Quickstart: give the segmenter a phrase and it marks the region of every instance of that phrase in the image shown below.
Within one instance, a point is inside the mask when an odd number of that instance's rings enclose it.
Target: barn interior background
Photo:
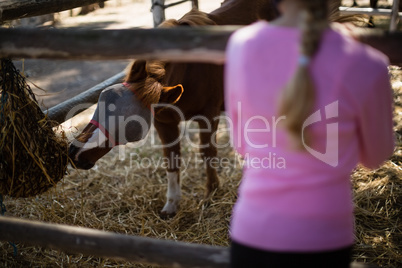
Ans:
[[[98,162],[92,170],[86,171],[69,169],[69,174],[52,190],[35,198],[19,199],[5,198],[6,215],[25,219],[79,226],[120,233],[213,245],[228,246],[228,229],[232,206],[236,200],[236,193],[241,177],[240,160],[229,146],[218,151],[219,156],[225,160],[219,171],[221,187],[208,202],[204,202],[203,197],[206,176],[198,151],[191,143],[198,143],[199,135],[190,131],[182,145],[183,160],[186,166],[182,169],[182,208],[174,218],[164,220],[159,217],[159,212],[164,204],[163,196],[166,191],[165,169],[158,161],[162,156],[162,151],[151,145],[159,142],[156,134],[150,136],[142,147],[129,146],[116,148]],[[395,103],[395,131],[397,139],[397,147],[392,158],[374,172],[358,167],[352,176],[355,193],[357,241],[354,253],[355,260],[376,264],[383,267],[401,267],[402,263],[402,77],[401,67],[390,66],[391,80],[393,86]],[[49,108],[108,78],[124,69],[130,60],[111,61],[15,60],[16,66],[25,73],[43,108]],[[100,8],[84,16],[78,16],[79,9],[44,17],[44,21],[30,19],[13,22],[13,27],[27,26],[31,27],[56,28],[78,27],[94,29],[119,29],[135,27],[149,28],[153,26],[150,0],[115,0],[106,2],[104,8]],[[17,244],[18,254],[14,256],[14,249],[8,242],[0,242],[0,267],[121,267],[151,267],[141,264],[122,262],[79,254],[70,254],[40,247]],[[91,110],[63,124],[66,132],[79,133],[79,128],[89,121]],[[166,10],[166,18],[178,18],[191,9],[191,2],[186,3]],[[208,12],[220,6],[221,0],[199,0],[199,9]],[[221,122],[218,138],[219,143],[226,144],[229,138],[224,122]],[[387,28],[389,17],[375,17],[374,21],[377,27]],[[389,7],[390,2],[379,0],[379,6]],[[185,123],[183,127],[197,128],[195,124]],[[356,2],[363,6],[368,5],[368,1],[362,0]],[[343,1],[344,5],[351,5],[351,1]],[[139,159],[150,159],[146,163]]]

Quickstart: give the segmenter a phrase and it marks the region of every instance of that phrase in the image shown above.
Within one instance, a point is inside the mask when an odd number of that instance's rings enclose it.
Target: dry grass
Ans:
[[[228,246],[228,227],[230,220],[232,207],[236,200],[236,192],[242,174],[239,163],[232,149],[228,147],[219,150],[219,156],[227,160],[218,171],[221,182],[221,187],[209,202],[203,202],[205,179],[205,171],[198,156],[198,151],[187,141],[183,141],[182,152],[185,163],[181,174],[183,195],[181,209],[173,219],[164,220],[159,217],[159,212],[164,205],[166,188],[165,170],[161,164],[142,163],[143,167],[138,166],[142,158],[158,160],[162,152],[152,146],[152,140],[150,136],[145,144],[137,149],[126,145],[122,151],[116,148],[98,162],[95,169],[88,171],[79,171],[70,169],[70,174],[54,189],[47,193],[34,198],[20,199],[6,198],[5,203],[8,211],[5,215],[34,220],[80,226],[126,234],[175,240],[214,245]],[[353,173],[353,179],[356,207],[356,246],[354,252],[354,259],[376,264],[385,267],[402,267],[402,225],[401,221],[402,191],[402,72],[400,68],[392,67],[395,98],[395,131],[399,139],[394,156],[377,170],[371,171],[359,168]],[[6,242],[0,242],[0,267],[150,267],[146,265],[122,262],[77,254],[70,254],[42,248],[18,244],[18,256],[13,256],[13,248]],[[228,139],[227,132],[221,131],[218,136],[220,143],[226,143]],[[189,135],[191,142],[198,142],[198,134]]]

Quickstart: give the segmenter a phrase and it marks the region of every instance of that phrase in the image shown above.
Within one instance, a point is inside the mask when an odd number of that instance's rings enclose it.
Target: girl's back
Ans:
[[[300,29],[270,25],[265,22],[258,22],[237,32],[231,39],[228,46],[226,77],[226,107],[233,126],[232,136],[235,149],[245,157],[245,169],[232,224],[232,237],[238,242],[268,250],[305,251],[333,249],[353,244],[353,209],[349,179],[351,171],[359,161],[369,167],[377,166],[392,152],[393,146],[391,116],[392,112],[390,88],[387,72],[387,60],[382,54],[330,29],[324,33],[319,49],[308,67],[315,85],[315,104],[311,114],[303,124],[304,132],[309,134],[309,142],[303,144],[305,150],[292,150],[292,139],[282,124],[287,119],[278,113],[278,101],[284,88],[300,63],[299,47]],[[372,109],[376,106],[382,109]]]

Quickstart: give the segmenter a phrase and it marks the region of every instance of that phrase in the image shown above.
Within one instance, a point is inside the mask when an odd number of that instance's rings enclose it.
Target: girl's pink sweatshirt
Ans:
[[[383,54],[372,48],[330,29],[325,32],[319,51],[311,62],[310,69],[316,89],[316,105],[312,114],[305,123],[310,135],[312,143],[303,151],[293,150],[287,131],[280,125],[284,118],[278,115],[278,98],[287,81],[291,78],[298,64],[299,55],[300,33],[298,29],[270,25],[266,22],[260,21],[237,31],[231,38],[228,45],[225,75],[225,104],[231,130],[233,147],[244,157],[243,177],[239,190],[239,196],[233,212],[231,227],[231,236],[234,241],[259,249],[276,251],[301,252],[332,250],[352,245],[354,240],[354,225],[350,173],[359,162],[370,168],[375,168],[392,154],[394,145],[392,122],[392,97],[387,67],[388,61]]]

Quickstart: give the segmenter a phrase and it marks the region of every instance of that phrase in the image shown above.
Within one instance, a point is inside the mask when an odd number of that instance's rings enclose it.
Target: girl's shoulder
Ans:
[[[300,30],[298,28],[284,27],[274,25],[264,20],[260,20],[249,25],[241,28],[234,33],[230,39],[230,42],[240,44],[245,47],[249,46],[253,46],[253,44],[259,44],[268,40],[278,42],[286,42],[290,37],[292,40],[300,34]]]
[[[254,23],[247,26],[245,26],[234,32],[231,38],[231,41],[234,41],[243,42],[254,39],[258,37],[261,31],[262,31],[266,28],[268,24],[267,23],[262,21],[259,21]]]

